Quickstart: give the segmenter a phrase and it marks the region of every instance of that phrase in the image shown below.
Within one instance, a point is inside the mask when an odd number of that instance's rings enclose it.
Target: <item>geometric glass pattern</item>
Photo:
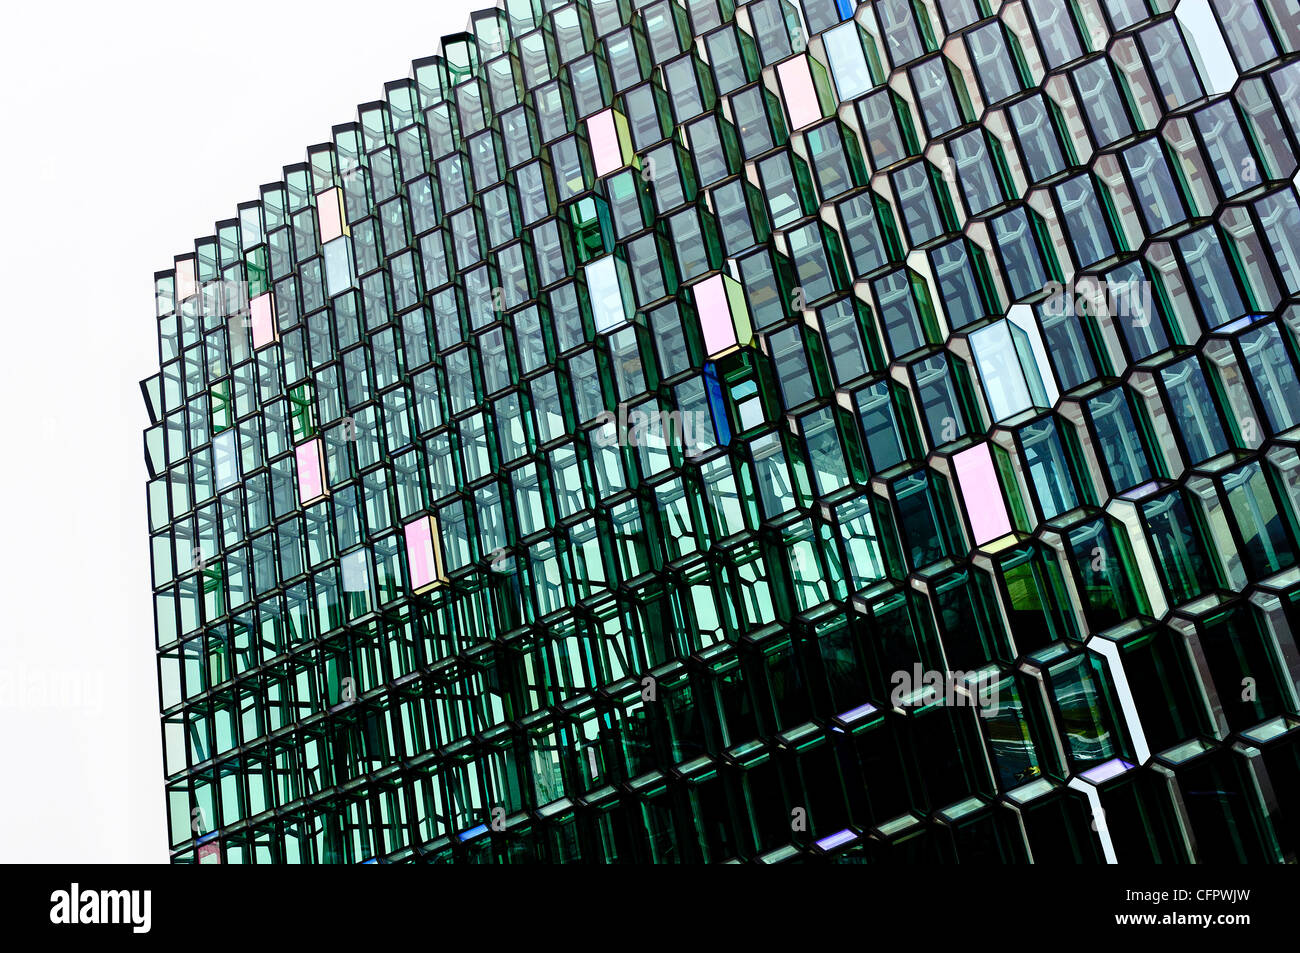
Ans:
[[[652,0],[512,0],[480,14],[414,69],[156,277],[159,372],[146,380],[148,496],[170,843],[175,862],[1130,862],[1295,861],[1300,850],[1300,178],[1300,21],[1293,0]]]

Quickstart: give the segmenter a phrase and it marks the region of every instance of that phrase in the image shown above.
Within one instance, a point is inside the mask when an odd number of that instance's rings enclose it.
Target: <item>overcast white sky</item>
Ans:
[[[410,60],[436,52],[440,36],[464,30],[470,11],[490,5],[484,0],[277,3],[234,0],[197,4],[173,2],[9,4],[0,41],[0,180],[6,184],[0,253],[6,347],[0,348],[0,405],[4,413],[0,474],[0,861],[163,861],[167,860],[141,435],[147,421],[137,382],[157,370],[152,277],[267,183],[281,178],[281,166],[304,160],[306,146],[329,140],[330,126],[355,118],[355,104],[381,98],[384,82],[407,75]]]
[[[167,861],[141,433],[147,421],[137,382],[157,370],[152,276],[258,193],[258,185],[281,179],[283,165],[304,161],[306,146],[329,140],[331,126],[355,118],[356,104],[382,98],[384,82],[408,75],[410,60],[435,53],[441,36],[464,30],[470,11],[491,5],[483,0],[276,3],[233,0],[205,4],[173,2],[7,4],[0,39],[0,180],[6,184],[0,238],[1,319],[7,329],[0,355],[0,540],[0,861]]]

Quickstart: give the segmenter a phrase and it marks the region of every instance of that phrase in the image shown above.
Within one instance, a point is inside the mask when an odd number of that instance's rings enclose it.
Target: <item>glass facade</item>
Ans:
[[[155,278],[160,369],[146,381],[148,497],[170,844],[175,862],[1295,862],[1300,851],[1300,198],[1300,11],[1295,0],[575,0],[507,0],[414,68]]]

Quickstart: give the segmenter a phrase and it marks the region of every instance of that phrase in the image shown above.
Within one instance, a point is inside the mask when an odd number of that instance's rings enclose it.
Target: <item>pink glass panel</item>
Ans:
[[[624,163],[612,109],[607,109],[587,119],[589,139],[594,162],[596,176],[601,177],[622,167]]]
[[[711,356],[732,346],[737,343],[735,329],[732,321],[722,275],[716,275],[695,286],[695,300],[703,333],[706,352]]]
[[[953,460],[959,487],[970,521],[975,543],[978,546],[1007,534],[1012,529],[988,446],[985,442],[955,455]]]
[[[295,449],[297,468],[299,500],[301,504],[305,505],[325,496],[323,467],[320,438],[316,437],[299,445]]]
[[[322,244],[342,236],[343,232],[339,195],[337,189],[331,189],[318,195],[317,200],[317,208]]]
[[[177,304],[197,292],[197,283],[195,267],[195,262],[192,258],[176,262],[175,271],[176,292],[175,292]]]
[[[791,122],[791,129],[797,129],[821,119],[822,115],[816,92],[809,69],[806,55],[800,55],[781,64],[777,68],[780,83]]]
[[[250,304],[253,344],[255,350],[278,340],[278,333],[275,325],[273,296],[273,292],[267,292],[253,298]]]
[[[439,569],[434,540],[435,525],[431,517],[424,516],[405,526],[404,531],[408,563],[412,587],[417,592],[439,581]]]

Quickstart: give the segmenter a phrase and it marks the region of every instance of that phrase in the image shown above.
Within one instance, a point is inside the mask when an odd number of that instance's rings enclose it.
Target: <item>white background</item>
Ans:
[[[137,382],[157,371],[152,276],[258,193],[258,186],[282,178],[281,167],[304,160],[307,146],[329,140],[332,125],[355,119],[355,104],[382,98],[384,82],[408,75],[410,60],[436,53],[440,36],[464,30],[470,11],[488,6],[487,0],[273,3],[266,0],[7,4],[0,44],[0,290],[0,415],[0,861],[167,861],[141,430],[148,424]],[[1221,70],[1224,57],[1209,56],[1209,66]]]
[[[141,433],[148,421],[137,383],[157,370],[152,276],[258,193],[258,185],[282,179],[282,166],[305,160],[307,146],[329,140],[332,125],[356,119],[356,104],[383,98],[383,83],[409,75],[409,61],[437,52],[440,36],[465,30],[470,11],[491,5],[485,0],[276,3],[226,0],[203,3],[6,3],[0,40],[0,327],[0,862],[166,862],[167,854]]]

